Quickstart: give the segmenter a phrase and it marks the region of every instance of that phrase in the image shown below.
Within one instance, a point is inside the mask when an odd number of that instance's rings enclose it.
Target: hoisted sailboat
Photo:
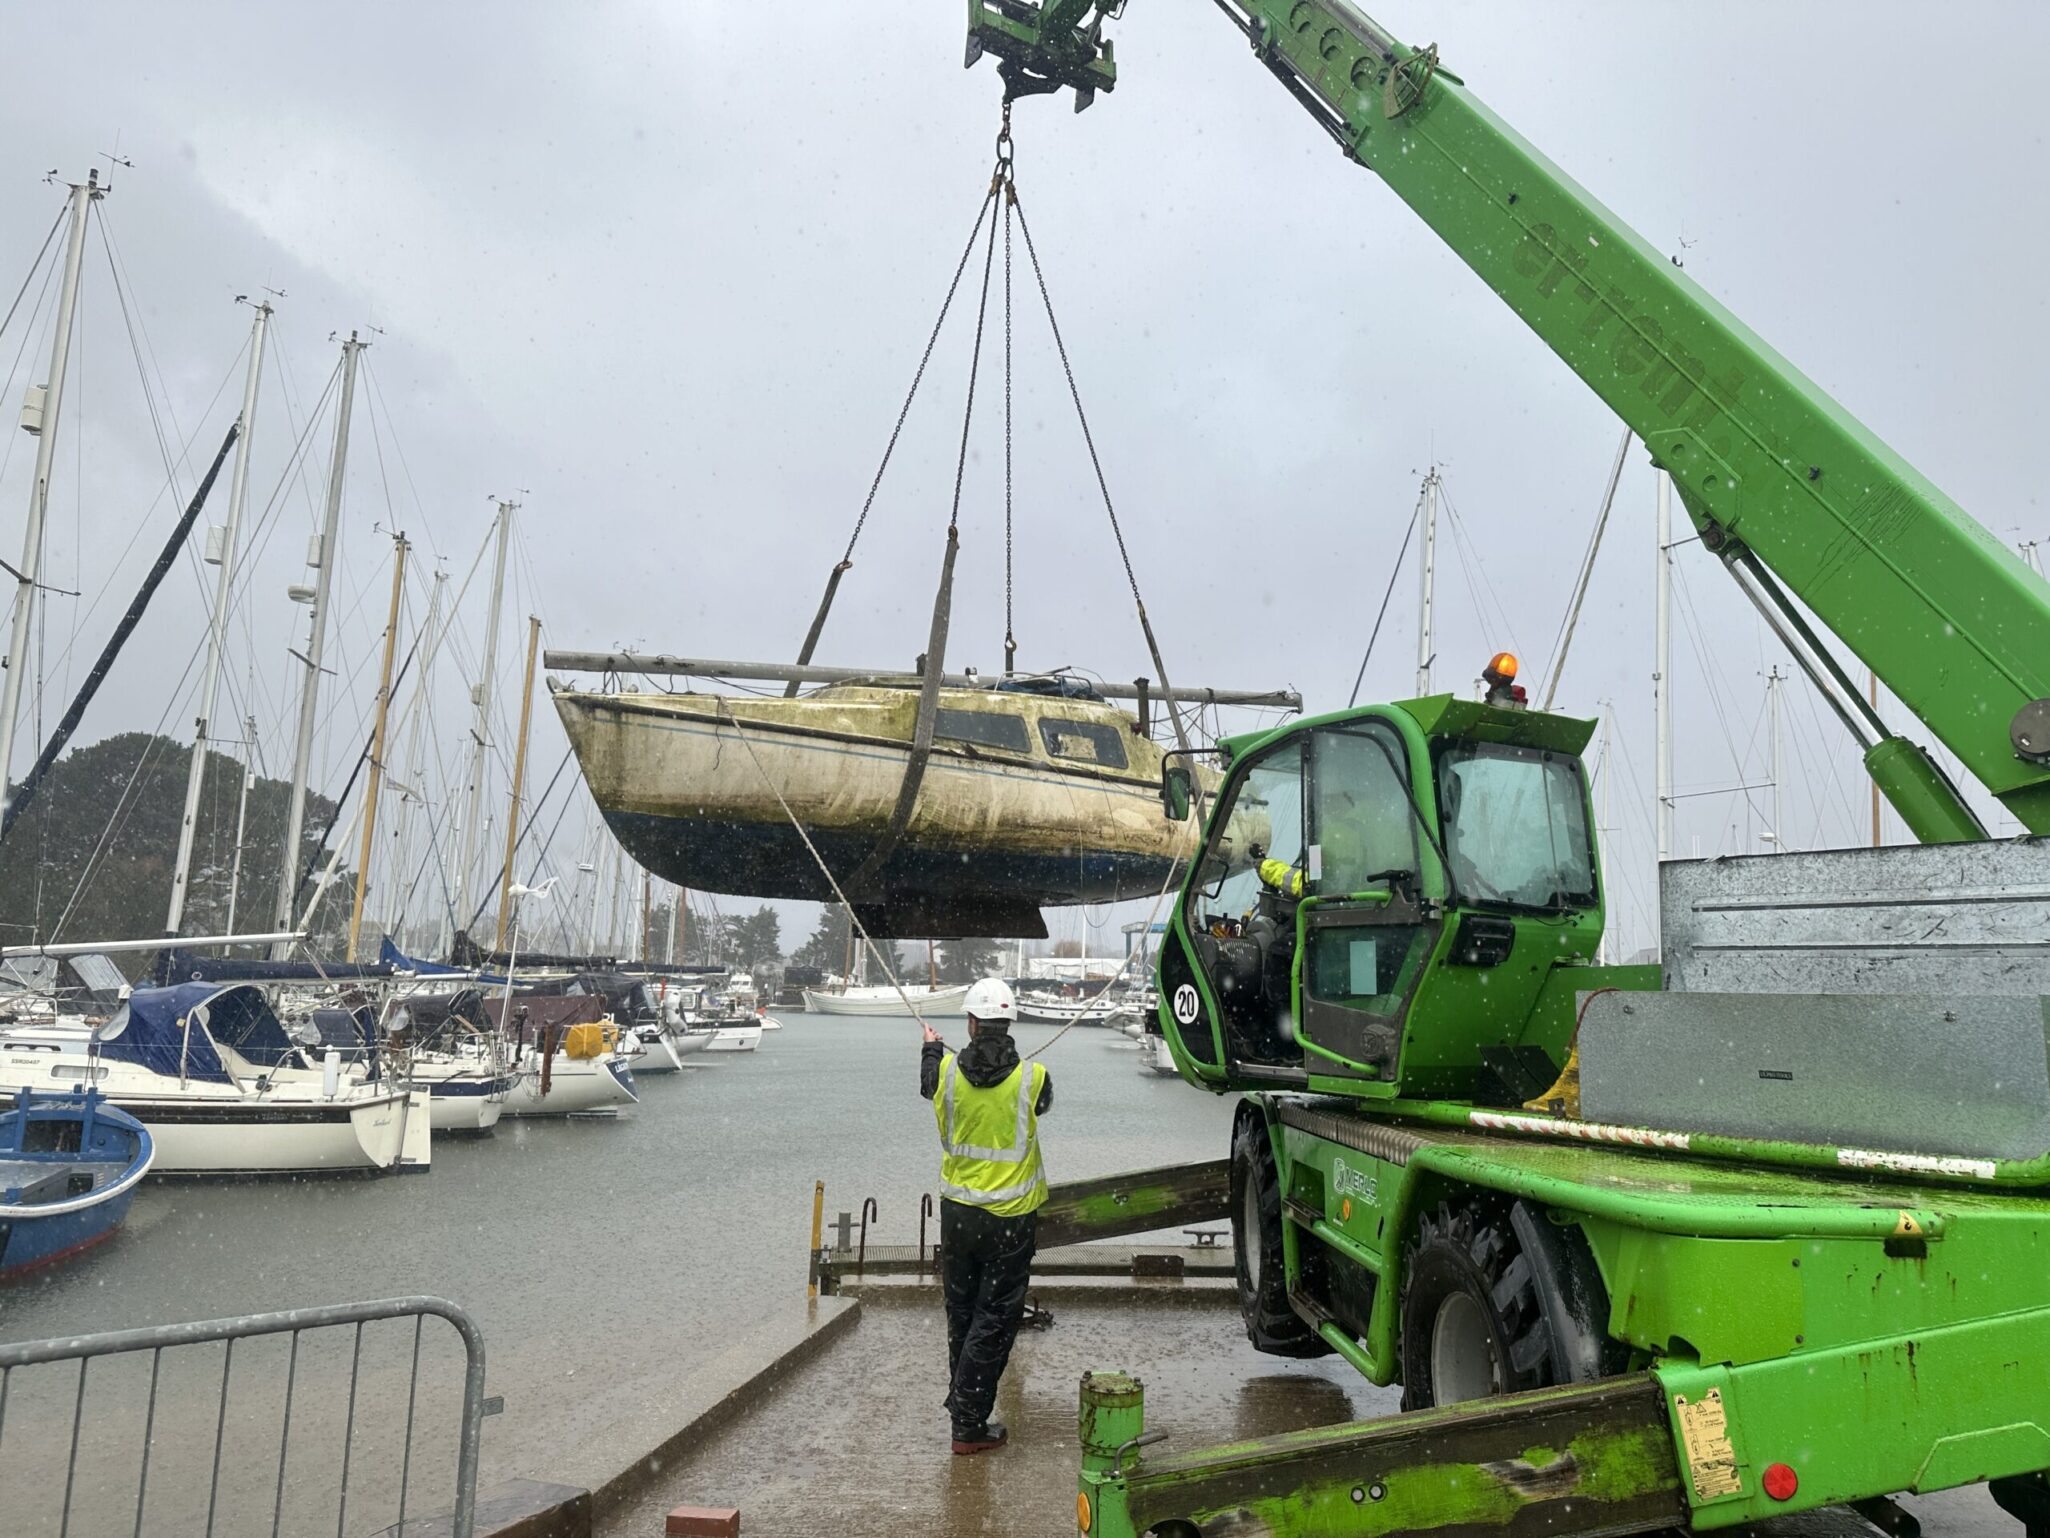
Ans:
[[[604,692],[549,687],[592,794],[622,845],[649,871],[682,887],[743,895],[848,902],[865,934],[904,937],[1045,936],[1040,907],[1152,897],[1166,889],[1194,842],[1195,820],[1163,818],[1159,789],[1164,750],[1148,736],[1147,700],[1156,695],[1180,751],[1192,748],[1165,671],[1016,187],[1007,101],[994,171],[864,505],[792,668],[550,651],[550,669],[784,680],[784,697]],[[1067,673],[1020,674],[1013,621],[1012,288],[1014,226],[1031,264],[1157,682],[1103,690]],[[964,274],[980,243],[982,284],[941,569],[926,650],[911,676],[811,667],[812,657]],[[999,234],[1003,250],[1004,673],[995,681],[944,675],[963,490]],[[1294,694],[1209,697],[1213,702],[1301,708]],[[1141,701],[1137,717],[1107,702],[1113,692]],[[800,698],[803,683],[827,686]]]
[[[819,861],[844,885],[866,929],[875,935],[1045,935],[1039,907],[1154,897],[1193,845],[1193,824],[1164,818],[1159,793],[1163,752],[1140,721],[1076,678],[1008,680],[990,686],[961,676],[937,690],[929,752],[901,834],[857,887],[851,879],[884,844],[915,749],[921,681],[872,677],[870,682],[838,682],[794,700],[695,692],[660,694],[550,690],[593,797],[622,846],[657,877],[694,890],[835,902]],[[741,667],[551,652],[548,665],[626,671]],[[1198,698],[1299,709],[1294,695],[1202,693]],[[763,666],[753,672],[825,673]]]

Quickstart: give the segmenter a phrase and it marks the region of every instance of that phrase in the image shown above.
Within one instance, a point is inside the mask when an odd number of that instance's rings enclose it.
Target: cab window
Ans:
[[[1441,814],[1452,883],[1460,896],[1469,902],[1531,910],[1554,910],[1591,905],[1596,899],[1595,859],[1588,826],[1583,771],[1576,756],[1497,744],[1465,744],[1444,751],[1439,766]]]
[[[1310,868],[1313,888],[1319,896],[1336,897],[1388,885],[1390,872],[1415,872],[1418,867],[1414,811],[1411,805],[1403,743],[1397,732],[1375,721],[1316,732],[1312,751]]]
[[[1214,822],[1212,841],[1205,852],[1201,883],[1195,892],[1203,919],[1246,920],[1254,910],[1260,889],[1258,864],[1270,857],[1301,870],[1307,864],[1303,811],[1303,746],[1299,739],[1285,744],[1254,764],[1239,783],[1228,810]]]

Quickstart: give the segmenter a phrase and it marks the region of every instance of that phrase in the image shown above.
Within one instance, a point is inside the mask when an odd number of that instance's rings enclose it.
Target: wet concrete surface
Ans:
[[[946,1392],[944,1323],[934,1295],[867,1296],[859,1323],[831,1351],[791,1378],[754,1412],[674,1467],[597,1527],[602,1538],[661,1534],[663,1513],[680,1503],[738,1507],[751,1538],[897,1531],[933,1538],[1073,1532],[1078,1379],[1087,1368],[1124,1367],[1139,1371],[1146,1385],[1150,1427],[1170,1428],[1174,1447],[1192,1447],[1391,1411],[1398,1394],[1369,1386],[1341,1362],[1286,1362],[1255,1353],[1245,1341],[1230,1293],[1216,1292],[1174,1308],[1150,1301],[1070,1303],[1053,1294],[1040,1299],[1057,1315],[1052,1330],[1022,1334],[999,1392],[996,1417],[1011,1430],[1011,1445],[995,1453],[957,1459],[951,1452],[949,1419],[940,1404]]]
[[[1011,1445],[987,1455],[954,1458],[944,1410],[945,1330],[937,1299],[929,1290],[869,1289],[857,1324],[821,1356],[784,1380],[750,1411],[691,1450],[598,1520],[597,1538],[656,1538],[669,1508],[684,1504],[738,1507],[749,1538],[805,1538],[891,1532],[931,1538],[1073,1534],[1078,1380],[1085,1369],[1119,1367],[1138,1372],[1146,1386],[1148,1429],[1168,1429],[1175,1452],[1396,1411],[1400,1391],[1373,1387],[1336,1358],[1299,1362],[1260,1355],[1247,1344],[1229,1291],[1192,1286],[1141,1291],[1128,1300],[1068,1301],[1052,1290],[1040,1297],[1057,1315],[1052,1330],[1022,1335],[999,1393],[997,1417],[1011,1429]],[[2019,1528],[1995,1507],[1982,1486],[1903,1500],[1931,1538],[2018,1538]],[[1850,1511],[1831,1508],[1752,1529],[1771,1538],[1874,1538],[1875,1531]]]

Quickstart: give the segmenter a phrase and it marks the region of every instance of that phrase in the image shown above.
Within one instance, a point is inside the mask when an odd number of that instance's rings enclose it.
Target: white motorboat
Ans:
[[[763,1034],[763,1027],[759,1020],[734,1019],[714,1023],[703,1049],[708,1053],[755,1052],[760,1046]]]
[[[170,988],[137,990],[104,1026],[25,1027],[0,1035],[0,1089],[97,1086],[110,1102],[147,1126],[156,1144],[157,1174],[254,1174],[392,1170],[429,1164],[430,1102],[427,1091],[357,1077],[337,1053],[324,1054],[319,1068],[307,1068],[300,1046],[288,1036],[260,990],[252,986],[189,983]]]
[[[907,986],[901,991],[893,987],[857,986],[840,991],[804,991],[805,1006],[809,1012],[828,1015],[909,1018],[914,1012],[921,1017],[959,1017],[965,1015],[965,1003],[970,984],[949,987]]]

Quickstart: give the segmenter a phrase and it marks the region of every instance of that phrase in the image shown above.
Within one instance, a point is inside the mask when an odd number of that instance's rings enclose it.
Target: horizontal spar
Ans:
[[[889,683],[914,684],[921,681],[916,674],[848,668],[614,653],[548,650],[544,655],[544,667],[572,672],[693,676],[701,678],[826,684],[841,683]],[[1275,708],[1301,711],[1302,696],[1294,690],[1248,691],[1177,686],[1171,691],[1175,703]],[[943,687],[991,689],[1002,680],[981,675],[942,675]],[[1138,699],[1142,693],[1138,684],[1092,683],[1092,687],[1105,699]],[[1155,685],[1144,690],[1149,699],[1163,699],[1166,693]]]
[[[134,939],[0,946],[0,960],[42,956],[58,958],[97,953],[134,953],[160,950],[170,947],[186,950],[296,943],[306,938],[306,930],[268,932],[259,934],[191,937],[171,935]]]

